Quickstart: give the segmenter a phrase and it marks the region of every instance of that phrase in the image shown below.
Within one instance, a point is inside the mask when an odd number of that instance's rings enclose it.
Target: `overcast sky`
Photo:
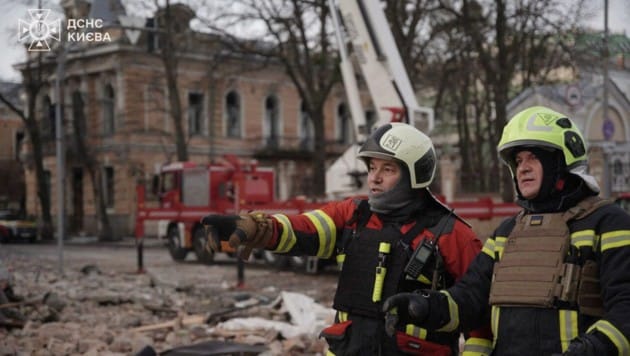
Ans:
[[[0,80],[7,81],[19,81],[20,77],[17,71],[12,68],[12,65],[23,60],[25,55],[24,48],[17,42],[18,30],[18,20],[22,19],[29,22],[29,17],[27,9],[33,8],[33,5],[28,5],[28,1],[4,0],[0,0]],[[609,0],[609,26],[611,31],[618,32],[624,31],[630,37],[630,0]],[[596,16],[586,24],[594,28],[603,29],[604,24],[603,13],[603,5],[604,1],[600,0],[601,5],[597,7],[597,1],[592,6],[595,11]],[[33,0],[30,0],[31,3],[37,3]]]

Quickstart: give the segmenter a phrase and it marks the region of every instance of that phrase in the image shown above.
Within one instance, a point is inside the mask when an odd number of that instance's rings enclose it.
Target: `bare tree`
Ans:
[[[98,234],[100,240],[111,240],[116,239],[113,233],[109,218],[107,211],[102,172],[102,165],[99,161],[96,153],[91,149],[91,145],[87,144],[89,137],[87,131],[83,97],[79,91],[75,91],[72,95],[72,118],[73,132],[74,152],[78,160],[87,170],[92,183],[93,194],[95,198],[95,213],[99,221]]]
[[[177,158],[180,161],[186,161],[189,159],[186,137],[184,129],[184,116],[179,89],[178,78],[179,57],[185,48],[186,42],[183,37],[190,33],[188,29],[188,21],[195,15],[188,6],[180,4],[171,5],[170,0],[166,0],[164,7],[159,7],[157,0],[154,2],[158,8],[156,15],[158,41],[159,45],[158,53],[163,63],[164,67],[170,113],[175,131],[174,135]],[[176,10],[187,12],[187,18],[182,24],[182,19],[176,19]]]
[[[42,133],[41,133],[39,120],[37,118],[37,101],[40,92],[45,85],[50,66],[46,66],[42,53],[38,52],[37,54],[28,57],[21,70],[23,79],[22,83],[26,96],[26,106],[25,110],[21,109],[18,104],[13,102],[0,92],[0,99],[10,110],[14,112],[22,119],[31,144],[32,154],[29,161],[35,168],[37,191],[37,195],[39,199],[42,227],[41,233],[43,238],[52,238],[53,234],[53,229],[51,211],[51,201],[50,192],[47,185],[46,175],[43,163]]]
[[[464,174],[474,174],[480,171],[479,167],[473,167],[472,162],[484,162],[482,169],[488,172],[477,187],[498,185],[492,182],[494,172],[501,170],[501,195],[506,202],[514,199],[511,178],[507,169],[501,169],[495,149],[507,119],[507,105],[510,99],[526,87],[548,82],[553,69],[571,65],[567,35],[577,27],[584,1],[562,2],[550,0],[541,1],[531,0],[512,2],[501,0],[422,1],[414,3],[406,0],[390,0],[387,4],[395,10],[388,11],[390,21],[408,26],[408,30],[395,31],[399,49],[415,48],[415,58],[425,59],[424,70],[416,70],[419,64],[405,60],[409,72],[420,77],[411,79],[415,83],[428,79],[436,90],[436,102],[435,107],[438,124],[445,118],[442,114],[454,115],[460,139],[460,150]],[[410,37],[415,37],[416,47],[411,45]],[[428,24],[419,27],[423,21]]]
[[[206,25],[224,36],[225,44],[234,51],[281,64],[299,92],[305,108],[313,123],[314,131],[313,170],[313,193],[318,196],[324,196],[325,190],[326,153],[324,123],[324,105],[334,85],[341,81],[337,70],[338,56],[330,41],[332,37],[329,28],[329,8],[326,0],[234,0],[230,5],[220,9],[217,16],[207,20]],[[236,35],[245,28],[256,25],[259,34],[250,35],[248,40]]]

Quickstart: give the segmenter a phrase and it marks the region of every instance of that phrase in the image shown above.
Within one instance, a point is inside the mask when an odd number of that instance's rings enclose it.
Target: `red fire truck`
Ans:
[[[152,205],[146,200],[145,184],[140,184],[137,188],[137,208],[135,234],[138,239],[145,235],[145,223],[150,222],[157,224],[157,234],[160,239],[165,239],[170,254],[175,261],[183,261],[192,250],[198,261],[209,264],[214,261],[214,254],[205,249],[206,237],[203,226],[199,223],[202,217],[209,214],[236,214],[241,211],[255,210],[270,213],[296,214],[321,207],[322,202],[308,202],[302,198],[297,198],[281,201],[275,199],[274,184],[274,172],[269,168],[258,167],[256,161],[244,161],[234,156],[226,156],[210,164],[200,164],[189,162],[177,162],[164,165],[153,185],[153,193],[158,197],[158,201]],[[463,218],[482,220],[515,214],[519,209],[514,203],[498,203],[489,198],[482,198],[472,201],[457,201],[448,203]],[[267,263],[279,267],[289,264],[296,268],[304,269],[308,272],[315,272],[329,261],[322,261],[315,258],[306,258],[298,256],[286,257],[261,250],[257,255]],[[230,255],[235,251],[223,241],[222,250]]]
[[[296,198],[284,201],[275,200],[274,181],[274,172],[269,168],[258,167],[255,160],[245,162],[234,156],[228,155],[210,164],[200,164],[189,162],[178,162],[167,164],[162,167],[160,174],[153,183],[153,191],[160,201],[152,207],[146,199],[145,185],[141,184],[137,186],[137,199],[138,203],[135,228],[135,237],[140,238],[145,235],[145,224],[150,221],[157,225],[157,236],[166,240],[169,252],[174,260],[183,261],[189,252],[193,250],[199,262],[212,263],[215,254],[205,249],[206,238],[204,228],[199,222],[202,217],[209,214],[237,214],[241,211],[257,210],[272,214],[281,212],[285,214],[294,214],[313,209],[321,204],[311,203],[302,198]],[[277,257],[270,253],[265,255],[270,263],[281,264]],[[222,250],[228,253],[235,252],[225,242]]]

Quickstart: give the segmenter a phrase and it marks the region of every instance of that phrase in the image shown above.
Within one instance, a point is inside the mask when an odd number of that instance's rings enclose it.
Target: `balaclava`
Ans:
[[[370,192],[368,194],[368,202],[372,211],[377,213],[386,214],[391,214],[413,202],[413,200],[417,199],[418,194],[411,188],[410,177],[408,170],[400,164],[400,162],[396,161],[401,171],[401,175],[397,183],[390,190],[377,194]]]
[[[549,150],[536,147],[524,147],[514,150],[514,158],[518,152],[526,150],[533,153],[541,163],[543,172],[543,176],[539,193],[532,199],[528,200],[524,199],[518,187],[516,177],[514,178],[519,204],[532,212],[546,212],[561,211],[572,206],[578,202],[590,192],[578,177],[570,174],[566,166],[562,153],[558,150]]]

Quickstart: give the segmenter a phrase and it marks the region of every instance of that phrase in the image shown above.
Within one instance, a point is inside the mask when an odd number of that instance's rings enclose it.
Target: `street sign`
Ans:
[[[144,28],[145,19],[141,17],[130,16],[126,15],[122,15],[118,18],[125,31],[126,35],[132,45],[135,45],[141,33],[141,29]]]

